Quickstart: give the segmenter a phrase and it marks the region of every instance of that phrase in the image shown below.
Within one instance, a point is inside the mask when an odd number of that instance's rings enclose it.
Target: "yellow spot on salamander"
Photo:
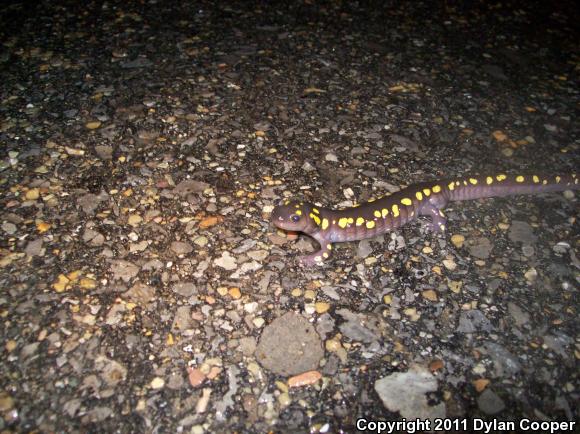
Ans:
[[[394,217],[398,217],[399,215],[399,210],[397,205],[393,205],[392,208],[392,210]]]
[[[516,182],[521,183],[525,181],[525,180],[524,176],[520,176],[522,175],[518,176],[515,178]]]
[[[318,209],[316,208],[312,208],[312,211],[317,214],[319,214],[320,213]]]
[[[286,206],[290,204],[291,201],[290,200],[286,200],[284,203],[285,206],[286,204]]]
[[[302,215],[302,211],[299,209],[297,210],[296,210],[295,214],[300,216]]]
[[[478,180],[474,178],[470,178],[469,181],[471,184],[476,185],[478,182]]]
[[[560,183],[561,179],[561,177],[560,176],[556,176],[555,178],[557,183]]]
[[[322,261],[322,257],[321,256],[317,256],[313,259],[317,262],[321,262]]]
[[[359,216],[356,220],[356,226],[361,226],[364,222],[365,221],[364,218],[360,217]]]
[[[366,223],[366,227],[369,229],[371,229],[375,227],[375,222],[373,221],[367,221]]]
[[[468,185],[467,180],[463,180],[463,185],[466,186]]]
[[[316,214],[312,213],[310,213],[309,216],[313,219],[317,226],[320,226],[321,222],[321,220]]]
[[[373,213],[375,217],[380,218],[381,216],[381,212],[379,210],[375,210],[374,213]]]
[[[486,182],[488,186],[489,185],[493,183],[493,178],[489,176],[486,178]]]
[[[548,184],[548,180],[544,179],[542,182],[543,185],[547,185]]]
[[[389,209],[384,208],[380,211],[382,212],[382,217],[385,218],[386,218],[386,215],[387,217],[389,211],[387,210]]]
[[[410,206],[412,205],[412,200],[408,198],[404,198],[400,200],[403,205]]]
[[[438,225],[440,226],[441,231],[445,231],[446,230],[446,226],[443,224]]]
[[[295,204],[295,208],[298,208],[296,209],[300,208],[300,204]]]
[[[329,257],[329,253],[327,252],[325,252],[321,255],[325,258],[328,258]]]
[[[445,217],[444,213],[440,210],[438,210],[438,212],[441,217]]]
[[[535,175],[533,175],[533,182],[535,183],[539,183],[540,181],[539,177]]]
[[[423,194],[424,192],[425,196],[429,197],[431,193],[431,190],[429,188],[425,188],[424,190],[423,188]]]
[[[328,219],[324,218],[323,218],[321,226],[322,230],[324,230],[328,228],[329,224],[329,223]]]
[[[508,178],[507,177],[505,174],[500,174],[496,176],[497,181],[499,182],[503,181]]]
[[[421,192],[416,192],[415,197],[416,195],[417,200],[421,201],[423,198],[423,196]]]
[[[459,181],[455,181],[455,185],[458,186],[460,185],[460,182]]]
[[[347,226],[348,220],[347,218],[340,218],[338,221],[338,226],[342,228],[345,228]]]
[[[332,250],[332,245],[331,244],[327,244],[326,247],[328,250]]]
[[[437,185],[436,185],[432,187],[432,191],[435,193],[439,193],[441,190],[441,186]]]
[[[455,186],[454,182],[450,182],[448,185],[448,189],[451,191],[453,191],[455,187]]]
[[[376,198],[372,198],[367,201],[369,202],[373,202],[377,199]]]
[[[349,217],[347,221],[347,222],[349,225],[354,223],[354,218],[350,217]]]

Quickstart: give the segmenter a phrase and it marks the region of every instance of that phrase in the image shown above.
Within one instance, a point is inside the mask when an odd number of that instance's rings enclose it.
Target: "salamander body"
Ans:
[[[319,250],[300,259],[305,266],[320,265],[331,255],[332,243],[359,240],[374,237],[399,227],[420,216],[430,216],[429,230],[444,231],[447,222],[442,210],[450,201],[456,201],[521,194],[530,194],[568,190],[576,190],[580,188],[577,174],[552,176],[495,174],[491,175],[448,179],[415,184],[392,194],[349,208],[337,210],[316,206],[310,203],[293,200],[285,200],[272,211],[271,221],[275,226],[284,230],[302,232],[314,238],[320,245]]]

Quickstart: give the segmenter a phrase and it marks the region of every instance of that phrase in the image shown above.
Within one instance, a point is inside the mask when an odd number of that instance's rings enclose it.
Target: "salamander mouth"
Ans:
[[[284,219],[277,210],[276,211],[275,209],[270,218],[271,223],[275,225],[276,226],[278,226],[279,223],[284,221]]]
[[[288,223],[288,221],[278,213],[274,212],[270,218],[270,222],[276,227],[281,229],[285,229],[285,227]]]
[[[298,225],[287,218],[283,216],[276,212],[274,212],[270,219],[271,224],[275,227],[284,231],[289,232],[298,232],[301,230],[298,223]]]
[[[290,231],[296,230],[297,229],[293,228],[291,223],[287,221],[280,217],[281,218],[272,221],[273,225],[278,228],[283,230]]]

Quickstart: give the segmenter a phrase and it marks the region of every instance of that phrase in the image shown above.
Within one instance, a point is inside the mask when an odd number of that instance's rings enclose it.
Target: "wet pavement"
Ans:
[[[480,200],[450,204],[447,234],[429,233],[423,218],[378,238],[336,245],[334,256],[322,267],[301,268],[297,257],[315,249],[312,240],[275,230],[268,221],[273,208],[282,198],[299,198],[330,207],[347,207],[416,182],[473,173],[571,173],[579,169],[578,12],[574,3],[476,2],[299,2],[275,6],[266,2],[57,1],[32,3],[8,1],[0,13],[0,288],[1,343],[0,432],[313,432],[355,432],[358,419],[390,421],[456,418],[455,430],[474,428],[474,420],[578,422],[580,346],[578,342],[579,231],[577,198],[572,192]]]

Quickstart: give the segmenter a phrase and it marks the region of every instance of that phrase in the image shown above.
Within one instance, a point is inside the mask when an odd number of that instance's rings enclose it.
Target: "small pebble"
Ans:
[[[229,295],[234,299],[238,299],[241,297],[241,293],[240,288],[236,287],[233,287],[229,289]]]
[[[198,424],[191,427],[190,434],[204,434],[205,432],[205,430],[203,426]]]
[[[514,152],[512,148],[503,148],[501,152],[502,152],[503,155],[507,157],[511,157],[512,156]]]
[[[128,218],[128,224],[134,227],[135,227],[139,226],[142,221],[142,217],[140,215],[136,214],[131,214]]]
[[[315,308],[317,313],[320,314],[324,313],[328,311],[330,307],[330,304],[325,302],[319,302],[315,303]]]
[[[279,404],[283,407],[286,407],[291,404],[292,401],[288,393],[282,393],[278,396],[278,400]]]
[[[7,352],[12,352],[17,346],[17,342],[13,340],[8,340],[5,345]]]
[[[91,130],[99,128],[101,126],[101,122],[99,121],[93,121],[85,124],[86,128]]]
[[[39,190],[38,188],[35,188],[28,190],[25,195],[25,198],[28,200],[34,200],[38,199],[40,195]]]
[[[438,300],[437,295],[435,291],[431,289],[430,289],[422,292],[423,299],[424,298],[431,301],[436,301]]]
[[[322,378],[322,374],[317,371],[309,371],[292,377],[288,379],[288,384],[290,388],[297,387],[314,384]]]
[[[164,379],[159,377],[155,377],[151,382],[150,384],[151,388],[156,389],[160,389],[164,387],[165,383]]]
[[[214,264],[229,271],[237,268],[237,263],[236,258],[231,256],[231,254],[227,251],[226,251],[222,253],[221,257],[217,258],[214,260]]]
[[[314,300],[316,296],[316,295],[315,291],[309,289],[304,292],[304,298],[308,300]]]
[[[536,280],[538,276],[537,270],[534,268],[530,268],[529,270],[525,272],[524,276],[529,283],[530,281],[530,283]]]
[[[6,393],[1,391],[0,396],[0,412],[4,413],[8,412],[14,408],[15,407],[15,403],[13,398]]]
[[[256,328],[260,328],[264,326],[265,321],[263,318],[259,317],[255,318],[254,318],[252,322]]]
[[[448,258],[448,259],[443,260],[443,264],[445,267],[447,269],[451,271],[455,270],[457,268],[457,264],[455,262],[452,258]]]
[[[455,234],[451,236],[451,241],[457,248],[461,248],[463,245],[465,241],[465,237],[463,235],[459,234]]]
[[[188,378],[190,383],[192,387],[197,387],[203,383],[205,381],[206,377],[200,369],[191,367],[187,367],[188,374]]]
[[[438,359],[435,359],[429,363],[429,370],[432,372],[436,372],[441,370],[442,368],[443,370],[444,365],[443,361]]]
[[[463,285],[463,282],[461,281],[455,281],[449,280],[448,282],[448,286],[450,290],[454,293],[458,293],[460,292]]]
[[[259,306],[257,302],[250,302],[245,304],[244,305],[244,310],[248,313],[254,313],[257,311],[258,307]]]
[[[325,347],[327,351],[331,352],[335,352],[339,350],[342,346],[340,342],[336,339],[330,339],[325,342]]]
[[[500,130],[497,130],[492,133],[492,134],[495,140],[499,142],[507,141],[508,137],[504,132]]]
[[[407,316],[408,316],[410,320],[414,322],[418,320],[420,318],[420,314],[417,312],[416,308],[408,308],[403,311],[403,313]]]
[[[569,190],[565,190],[563,193],[563,195],[566,199],[570,200],[574,198],[575,197],[575,193],[573,191]]]
[[[274,382],[276,386],[282,393],[287,393],[289,389],[287,384],[285,382],[278,380]]]
[[[211,217],[207,217],[200,221],[199,226],[200,229],[206,229],[215,225],[223,221],[223,217],[221,216],[209,216]]]
[[[334,162],[338,162],[338,159],[336,155],[332,153],[327,153],[325,156],[325,160],[327,161]]]
[[[483,379],[478,379],[474,381],[473,382],[475,388],[478,393],[480,393],[487,387],[490,382],[490,380],[481,378]]]
[[[247,366],[248,371],[252,374],[253,377],[258,379],[259,378],[262,376],[262,370],[258,364],[254,362],[250,362]]]
[[[199,236],[194,240],[194,244],[198,245],[196,246],[202,247],[206,246],[208,242],[208,238],[204,236]]]
[[[365,259],[365,265],[369,265],[368,266],[375,264],[377,262],[377,258],[373,256],[371,256],[366,258]]]
[[[4,231],[5,232],[10,235],[13,235],[17,230],[17,226],[12,223],[8,222],[4,222],[1,227]]]
[[[294,288],[291,293],[292,296],[297,297],[301,296],[302,294],[302,290],[299,288]]]

